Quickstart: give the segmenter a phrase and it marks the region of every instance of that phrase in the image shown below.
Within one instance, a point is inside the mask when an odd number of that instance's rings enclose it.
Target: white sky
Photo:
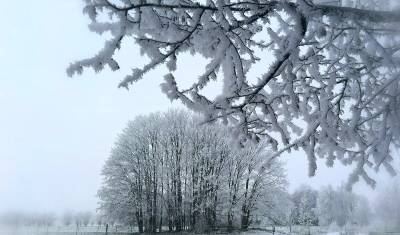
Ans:
[[[94,210],[97,206],[96,193],[101,181],[100,172],[103,164],[117,135],[127,122],[136,115],[182,106],[178,104],[172,105],[159,89],[163,73],[159,70],[150,73],[129,91],[117,88],[118,83],[131,68],[127,65],[140,66],[144,62],[134,45],[126,47],[119,57],[125,61],[120,72],[114,73],[107,71],[97,74],[87,70],[82,76],[71,78],[66,76],[65,70],[70,62],[92,55],[102,47],[103,41],[100,37],[87,29],[88,20],[82,14],[82,4],[80,0],[18,0],[0,0],[0,110],[0,211],[11,210],[39,211]],[[288,164],[288,175],[292,190],[304,182],[317,188],[327,184],[338,185],[346,179],[348,170],[341,167],[326,170],[324,166],[317,172],[317,176],[311,179],[307,177],[307,164],[303,155],[297,153],[284,156]],[[196,61],[185,61],[183,76],[190,77],[189,71],[196,69]],[[374,195],[373,191],[362,182],[354,187],[358,193]]]

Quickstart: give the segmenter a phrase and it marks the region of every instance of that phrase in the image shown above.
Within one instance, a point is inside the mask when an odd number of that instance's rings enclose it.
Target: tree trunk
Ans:
[[[249,209],[247,203],[248,198],[249,180],[249,175],[246,180],[245,189],[244,201],[242,206],[241,221],[241,229],[246,230],[248,229],[250,220]]]
[[[241,225],[241,229],[243,230],[247,230],[249,228],[250,222],[250,211],[245,204],[244,206],[243,204],[242,208]]]
[[[154,162],[153,169],[153,192],[152,213],[152,223],[151,228],[152,226],[152,231],[153,233],[157,232],[157,185],[156,168],[155,164]]]
[[[233,229],[233,213],[231,209],[228,211],[228,230],[230,233]]]
[[[176,175],[175,179],[176,181],[176,209],[175,207],[176,213],[175,223],[176,231],[178,232],[182,231],[182,189],[181,174],[180,153],[178,150],[176,153]]]
[[[144,232],[143,227],[143,213],[141,207],[140,210],[137,212],[136,213],[138,227],[139,233],[143,233]]]

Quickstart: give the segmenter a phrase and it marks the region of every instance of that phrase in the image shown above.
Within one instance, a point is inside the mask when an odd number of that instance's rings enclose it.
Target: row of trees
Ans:
[[[247,229],[257,216],[263,216],[278,221],[282,216],[268,212],[276,211],[268,208],[277,207],[277,195],[283,192],[286,184],[285,175],[281,163],[273,159],[268,159],[268,154],[262,144],[256,145],[250,144],[240,149],[235,147],[226,131],[218,124],[197,126],[198,117],[182,111],[170,111],[162,114],[158,113],[138,117],[127,126],[119,137],[103,170],[104,183],[99,192],[102,211],[110,218],[128,224],[136,224],[140,232],[152,232],[161,231],[163,226],[168,226],[169,231],[196,230],[212,230],[222,226],[232,229],[237,228]]]
[[[5,212],[0,215],[0,224],[14,227],[27,226],[31,226],[48,227],[53,225],[56,220],[56,218],[55,214],[51,213],[32,213],[10,212]]]
[[[23,226],[32,227],[32,226],[39,227],[50,227],[57,224],[64,226],[69,226],[86,227],[90,225],[95,225],[100,226],[107,222],[100,216],[92,213],[88,211],[75,212],[67,211],[61,215],[58,215],[54,213],[34,213],[12,212],[5,212],[0,215],[0,224],[8,226],[17,227],[25,227]]]
[[[357,195],[346,190],[345,187],[340,187],[335,189],[330,186],[323,187],[318,191],[315,190],[307,186],[302,186],[291,195],[291,199],[293,204],[291,211],[289,225],[304,225],[308,226],[315,225],[328,226],[334,224],[340,227],[347,225],[365,226],[369,224],[372,216],[368,200],[364,197]]]
[[[78,227],[83,226],[88,226],[89,224],[96,225],[100,225],[103,223],[100,216],[95,216],[95,215],[88,211],[74,213],[70,211],[67,211],[62,215],[61,220],[63,225],[65,226],[69,226],[74,225]]]
[[[372,213],[370,209],[369,203],[366,198],[352,193],[341,187],[335,190],[331,186],[327,186],[320,190],[317,202],[317,212],[319,220],[319,225],[329,225],[333,223],[341,227],[345,226],[346,224],[351,225],[365,226],[369,224],[371,219]]]

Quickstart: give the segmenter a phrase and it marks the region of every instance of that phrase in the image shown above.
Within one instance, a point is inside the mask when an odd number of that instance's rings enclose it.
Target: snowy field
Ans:
[[[20,227],[16,228],[4,227],[0,227],[0,235],[98,235],[105,234],[105,227],[94,226],[82,227],[77,230],[74,226],[67,227],[57,226],[51,227]],[[322,227],[312,227],[310,228],[297,226],[292,228],[292,232],[291,233],[287,227],[277,227],[275,234],[279,235],[296,234],[309,234],[344,235],[344,234],[353,235],[400,235],[400,232],[372,232],[360,229],[358,231],[351,229],[341,232],[332,230],[328,232],[328,228]],[[133,228],[115,226],[109,228],[108,233],[110,235],[121,235],[136,234],[138,231]],[[233,232],[229,234],[251,235],[272,234],[271,228],[267,228],[260,230],[253,230],[245,232]],[[203,233],[206,234],[228,234],[224,232],[215,232],[213,233]],[[170,233],[173,234],[181,234],[186,235],[192,233],[184,232],[179,233]],[[161,234],[171,234],[166,232]]]

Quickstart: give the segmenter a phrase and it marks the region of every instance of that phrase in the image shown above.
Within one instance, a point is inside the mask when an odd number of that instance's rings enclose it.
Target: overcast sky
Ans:
[[[2,0],[0,10],[0,110],[0,211],[13,210],[52,212],[60,212],[64,210],[95,210],[97,203],[96,193],[101,182],[100,171],[117,135],[128,121],[136,115],[157,111],[162,111],[172,107],[183,107],[178,104],[173,104],[161,93],[159,85],[162,80],[163,70],[157,70],[150,73],[129,91],[116,88],[123,75],[130,72],[130,65],[139,66],[144,63],[135,45],[125,45],[125,49],[118,57],[124,61],[121,71],[114,73],[107,71],[97,74],[87,70],[82,76],[71,78],[66,76],[65,70],[69,63],[94,54],[102,47],[103,39],[87,29],[88,20],[82,13],[82,4],[80,0],[24,0],[18,1]],[[296,153],[284,156],[287,163],[291,191],[303,183],[311,184],[315,188],[328,184],[339,185],[346,179],[349,170],[342,167],[326,169],[321,161],[315,178],[307,178],[306,160],[303,154]],[[189,59],[182,64],[183,71],[181,75],[189,77],[197,62]],[[363,194],[374,195],[373,191],[362,182],[356,185],[355,190]],[[381,176],[385,181],[388,176]]]

